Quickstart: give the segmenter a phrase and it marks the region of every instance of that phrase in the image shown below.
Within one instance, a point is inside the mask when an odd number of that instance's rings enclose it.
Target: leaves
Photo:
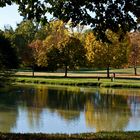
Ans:
[[[96,40],[96,38],[92,32],[90,32],[86,35],[85,42],[85,47],[87,51],[86,55],[88,60],[92,66],[97,67],[103,68],[104,67],[119,67],[123,64],[127,63],[127,47],[129,42],[127,42],[127,38],[123,39],[120,43],[119,38],[119,34],[117,34],[109,30],[106,33],[106,35],[110,43],[104,43],[100,41]]]
[[[46,13],[50,13],[51,14],[56,18],[65,21],[63,22],[67,22],[71,19],[73,26],[76,26],[79,22],[83,25],[90,25],[94,31],[98,39],[102,39],[102,41],[108,41],[105,32],[109,29],[113,31],[113,32],[117,32],[121,29],[124,33],[133,29],[137,29],[137,23],[134,17],[137,19],[140,18],[140,4],[139,0],[86,0],[54,0],[41,0],[43,1],[37,0],[28,0],[30,1],[24,0],[5,0],[1,2],[0,3],[0,7],[6,6],[6,4],[7,4],[11,5],[13,1],[14,2],[19,5],[19,10],[21,15],[26,19],[30,19],[45,24],[47,21]]]
[[[10,42],[7,38],[6,39],[4,35],[0,33],[0,70],[5,69],[3,70],[17,68],[18,64],[18,62],[15,49],[13,48],[12,47]]]
[[[132,64],[134,67],[138,67],[136,66],[140,64],[140,32],[136,31],[136,32],[129,33],[129,34],[131,45],[129,48],[129,63],[130,67]]]
[[[13,43],[15,46],[17,50],[18,54],[20,60],[22,65],[26,65],[27,66],[31,65],[32,61],[32,56],[30,51],[31,51],[28,46],[33,40],[35,36],[36,31],[37,33],[36,28],[32,21],[28,20],[26,21],[22,21],[18,26],[15,31],[13,39]]]
[[[75,68],[78,66],[85,64],[85,52],[82,41],[79,39],[80,35],[80,33],[77,35],[76,33],[74,37],[69,31],[63,22],[59,20],[54,21],[50,22],[49,26],[47,26],[46,30],[48,35],[47,35],[45,39],[41,41],[42,40],[37,40],[32,43],[31,44],[30,46],[32,47],[34,54],[34,56],[36,60],[36,64],[39,66],[44,67],[44,66],[53,71],[58,69],[59,68],[67,67],[71,68]]]

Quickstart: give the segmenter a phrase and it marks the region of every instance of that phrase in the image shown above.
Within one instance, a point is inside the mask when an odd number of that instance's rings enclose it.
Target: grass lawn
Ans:
[[[125,69],[116,69],[110,70],[110,77],[112,78],[106,78],[106,72],[105,70],[99,71],[69,71],[68,73],[68,77],[66,78],[64,78],[64,73],[60,72],[53,72],[55,73],[47,72],[35,72],[34,77],[32,77],[32,72],[30,71],[20,71],[16,73],[15,83],[16,82],[27,83],[46,84],[65,85],[85,86],[89,86],[108,87],[117,87],[136,88],[140,88],[140,77],[139,75],[135,76],[133,73],[133,68],[129,68]],[[115,73],[115,79],[112,79],[113,73]],[[138,73],[140,73],[140,69],[138,67]],[[100,77],[100,79],[97,78]]]
[[[140,80],[136,79],[130,79],[132,78],[128,79],[121,79],[117,78],[112,81],[112,79],[102,78],[98,81],[98,79],[96,78],[71,78],[55,77],[26,77],[19,76],[15,78],[14,82],[19,83],[26,83],[43,84],[47,84],[60,85],[64,85],[81,86],[90,86],[107,87],[118,87],[135,88],[140,88]]]

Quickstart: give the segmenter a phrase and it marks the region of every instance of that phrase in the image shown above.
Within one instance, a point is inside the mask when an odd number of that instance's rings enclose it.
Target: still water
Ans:
[[[7,91],[0,91],[0,132],[6,132],[35,133],[41,132],[42,133],[78,133],[87,132],[110,131],[129,131],[140,130],[140,90],[136,89],[111,89],[75,87],[67,87],[49,86],[41,85],[36,87],[31,85],[25,86],[20,85],[12,87]]]

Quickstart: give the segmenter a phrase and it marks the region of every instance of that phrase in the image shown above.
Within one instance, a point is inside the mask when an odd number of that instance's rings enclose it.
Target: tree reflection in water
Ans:
[[[1,92],[0,90],[0,132],[10,132],[11,128],[12,128],[16,125],[16,121],[18,113],[17,107],[16,106],[16,96],[14,95],[9,93],[9,94],[4,93],[6,92]]]
[[[26,87],[22,86],[17,89],[12,90],[9,94],[0,94],[0,106],[4,105],[9,106],[15,106],[12,116],[11,112],[6,113],[3,111],[0,112],[0,121],[4,123],[8,120],[9,127],[5,125],[5,131],[9,132],[11,127],[15,126],[16,119],[18,115],[18,107],[21,110],[26,110],[27,114],[28,122],[31,128],[35,126],[41,126],[41,121],[43,110],[46,109],[50,112],[58,114],[62,118],[67,122],[78,120],[80,117],[81,113],[84,113],[84,116],[87,127],[96,129],[96,131],[113,131],[120,130],[118,131],[124,130],[127,126],[129,122],[130,118],[134,113],[134,109],[138,110],[132,106],[135,102],[136,107],[140,102],[140,97],[135,95],[139,91],[134,92],[130,90],[114,89],[101,89],[74,87],[50,87],[41,85],[36,87],[28,86]],[[0,130],[4,127],[0,122]],[[134,94],[135,96],[131,95]]]
[[[111,89],[112,90],[107,89],[103,91],[97,90],[98,89],[91,91],[94,93],[87,92],[86,95],[83,89],[82,92],[70,90],[64,90],[62,89],[58,90],[51,88],[47,88],[41,87],[43,88],[36,88],[35,93],[34,92],[33,97],[28,97],[30,95],[27,93],[28,94],[23,94],[25,101],[29,105],[40,108],[42,108],[42,109],[46,107],[52,112],[56,112],[63,118],[67,121],[77,119],[80,117],[80,111],[86,112],[85,113],[85,120],[88,127],[95,127],[96,131],[100,131],[104,130],[107,131],[122,130],[127,126],[129,119],[131,112],[130,114],[130,109],[128,105],[127,104],[127,98],[124,96],[119,95],[115,95],[114,91]],[[28,109],[30,121],[30,123],[32,119],[35,120],[35,115],[36,117],[36,122],[38,122],[38,118],[41,111],[34,110],[33,111],[32,108]],[[102,92],[105,94],[100,94],[100,92]],[[25,95],[27,95],[27,97],[26,98]],[[112,93],[113,91],[113,94],[109,94]]]

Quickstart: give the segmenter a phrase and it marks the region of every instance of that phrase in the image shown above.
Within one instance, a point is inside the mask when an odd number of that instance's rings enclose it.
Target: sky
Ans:
[[[7,6],[3,8],[0,8],[0,29],[4,29],[4,26],[10,25],[14,28],[16,28],[17,23],[20,23],[22,21],[23,17],[22,18],[18,12],[18,6],[14,5],[11,6]]]

